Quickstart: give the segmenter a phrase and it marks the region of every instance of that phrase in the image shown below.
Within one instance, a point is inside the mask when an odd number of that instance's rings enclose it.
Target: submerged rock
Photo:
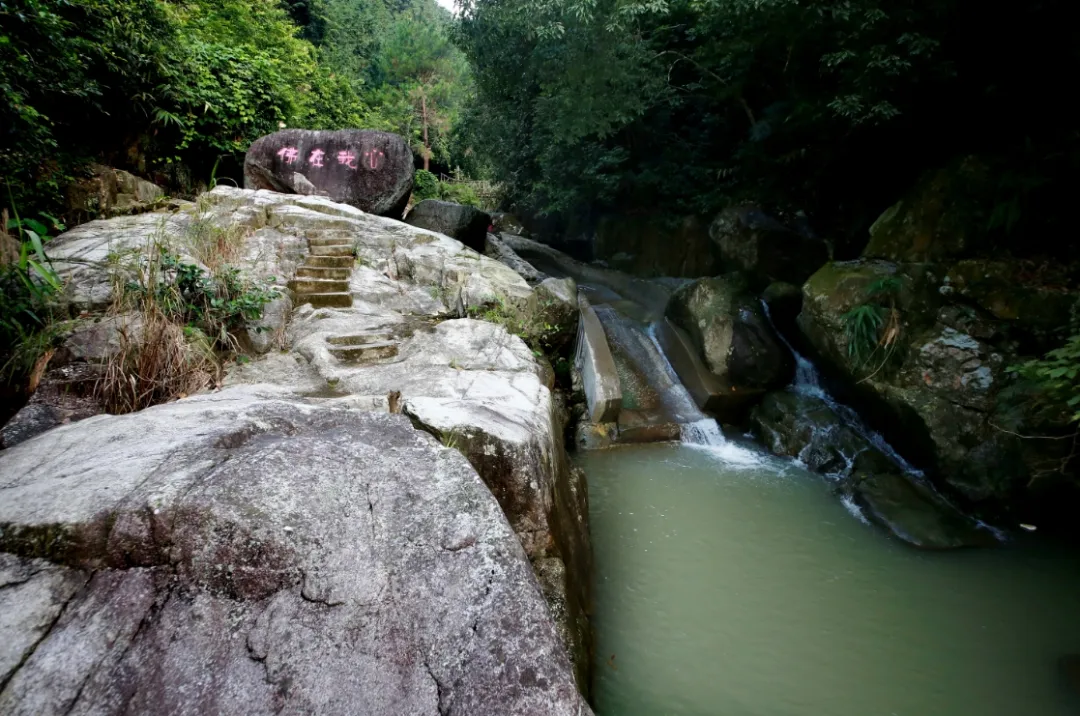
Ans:
[[[747,284],[742,274],[732,273],[720,277],[701,279],[679,288],[672,296],[667,306],[666,316],[690,336],[711,372],[727,385],[737,388],[762,388],[779,387],[789,382],[794,372],[794,361],[790,351],[777,336],[765,315],[759,300],[747,291]]]
[[[474,207],[433,199],[426,199],[414,206],[405,219],[408,224],[441,233],[457,240],[477,252],[483,252],[485,248],[485,238],[491,222],[490,215]]]
[[[412,427],[404,416],[369,413],[299,401],[271,388],[245,387],[159,406],[128,416],[104,416],[57,429],[0,455],[0,552],[0,631],[7,636],[0,650],[0,711],[6,714],[161,712],[238,714],[339,713],[410,714],[456,713],[575,714],[588,713],[524,551],[487,488],[465,458]]]
[[[264,189],[287,193],[325,196],[333,201],[351,205],[370,213],[400,218],[404,212],[413,184],[413,156],[408,144],[398,135],[380,131],[352,129],[335,131],[288,129],[259,138],[247,150],[244,165],[244,185],[246,189]]]

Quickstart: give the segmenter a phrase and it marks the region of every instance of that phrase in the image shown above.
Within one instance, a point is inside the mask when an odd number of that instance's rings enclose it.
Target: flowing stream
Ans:
[[[854,506],[837,500],[823,478],[746,442],[726,439],[715,421],[702,414],[676,376],[654,335],[656,312],[632,303],[612,287],[591,285],[597,312],[624,372],[624,392],[635,396],[627,409],[680,424],[682,443],[628,446],[578,455],[589,481],[591,529],[595,555],[597,653],[593,698],[599,716],[1037,716],[1080,713],[1080,696],[1067,686],[1061,659],[1080,652],[1080,558],[1073,552],[1025,535],[997,549],[934,553],[917,551],[867,523]],[[796,352],[797,377],[790,389],[826,400],[845,421],[917,479],[921,475],[850,410],[826,392],[812,363]]]
[[[1022,535],[998,548],[937,553],[917,551],[865,522],[855,507],[839,502],[824,479],[744,441],[726,439],[716,422],[699,412],[669,364],[652,330],[664,307],[648,290],[649,300],[631,301],[636,283],[614,273],[582,269],[566,262],[541,268],[556,275],[574,275],[594,304],[622,370],[625,414],[679,423],[683,442],[627,446],[577,454],[588,477],[596,588],[594,621],[597,643],[592,700],[599,716],[1036,716],[1080,714],[1080,657],[1063,670],[1062,658],[1080,653],[1080,557],[1075,550],[1044,542],[1036,535]],[[797,377],[790,389],[824,399],[851,426],[917,478],[919,474],[848,407],[836,402],[822,386],[814,366],[796,351]]]

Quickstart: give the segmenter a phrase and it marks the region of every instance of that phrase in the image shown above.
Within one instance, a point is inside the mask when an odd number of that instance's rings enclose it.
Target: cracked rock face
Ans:
[[[406,417],[301,401],[281,387],[243,385],[122,416],[100,416],[58,428],[0,454],[0,712],[5,714],[114,713],[205,714],[589,714],[525,553],[491,492],[462,455],[412,427]]]

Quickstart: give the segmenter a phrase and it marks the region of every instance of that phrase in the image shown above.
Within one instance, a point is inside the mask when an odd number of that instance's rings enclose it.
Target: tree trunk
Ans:
[[[422,126],[423,138],[423,142],[425,149],[423,156],[424,170],[428,172],[431,153],[428,134],[428,122],[426,98],[426,94],[421,90]]]

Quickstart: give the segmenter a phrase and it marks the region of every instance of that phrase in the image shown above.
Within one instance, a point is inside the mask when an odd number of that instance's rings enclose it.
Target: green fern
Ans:
[[[882,326],[885,324],[886,311],[883,307],[873,304],[865,304],[856,307],[844,314],[843,318],[848,346],[848,355],[855,360],[857,365],[863,365],[875,351],[879,345]]]

